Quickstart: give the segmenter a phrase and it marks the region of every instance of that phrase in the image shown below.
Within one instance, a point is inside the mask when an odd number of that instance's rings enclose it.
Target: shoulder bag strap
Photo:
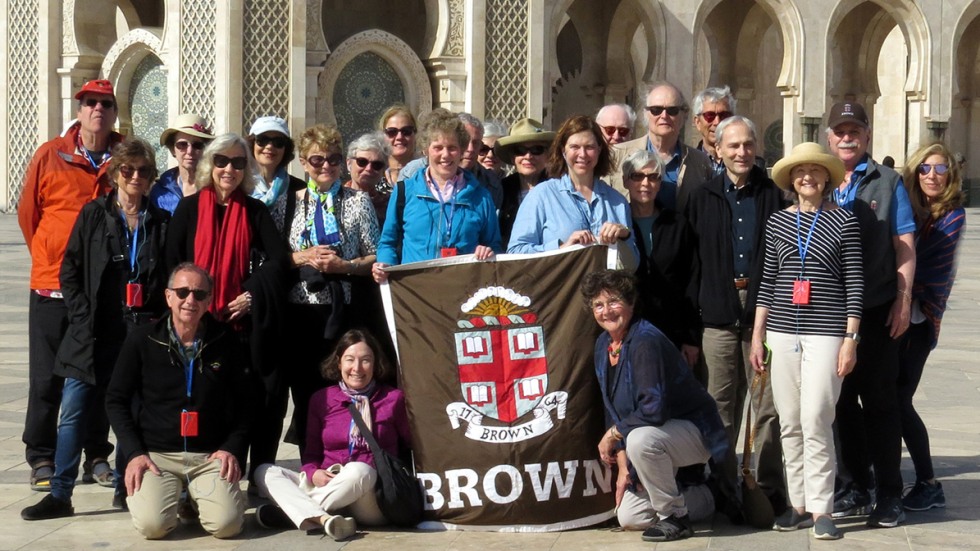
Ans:
[[[763,398],[765,381],[767,375],[767,371],[762,373],[756,373],[752,382],[749,395],[749,404],[746,412],[745,433],[745,437],[743,450],[742,467],[743,474],[750,470],[751,462],[751,456],[755,438],[755,427],[752,423],[752,402],[758,388],[758,397],[756,407],[761,408]]]

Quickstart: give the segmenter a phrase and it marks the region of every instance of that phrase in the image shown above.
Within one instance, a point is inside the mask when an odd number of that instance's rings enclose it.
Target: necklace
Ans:
[[[131,211],[125,209],[117,199],[116,201],[116,205],[125,215],[130,216],[137,216],[139,211],[139,207],[138,206]]]
[[[614,347],[611,343],[608,347],[607,350],[609,354],[612,358],[618,358],[620,355],[622,347],[622,343],[618,344],[620,345]]]

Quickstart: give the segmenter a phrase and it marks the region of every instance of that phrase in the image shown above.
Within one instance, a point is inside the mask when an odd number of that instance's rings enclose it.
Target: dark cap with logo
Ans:
[[[840,102],[833,105],[828,114],[828,126],[832,129],[843,123],[852,123],[860,125],[866,128],[870,127],[868,117],[864,108],[860,103],[852,102]]]

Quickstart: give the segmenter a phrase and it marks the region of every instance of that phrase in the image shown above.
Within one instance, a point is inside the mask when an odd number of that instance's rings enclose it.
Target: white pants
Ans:
[[[317,519],[325,514],[350,514],[358,524],[377,526],[386,524],[386,520],[378,506],[375,495],[377,471],[367,463],[351,462],[341,468],[340,472],[324,486],[316,487],[307,478],[305,473],[299,473],[271,464],[263,464],[256,470],[255,479],[261,491],[279,506],[298,528],[308,519]]]
[[[633,429],[626,437],[626,453],[636,472],[644,491],[637,493],[627,491],[617,511],[617,516],[621,526],[628,529],[642,529],[656,521],[657,517],[664,518],[672,515],[683,516],[689,514],[685,498],[677,488],[676,475],[678,468],[707,461],[710,455],[704,445],[701,433],[693,423],[686,420],[672,419],[658,427],[650,426]]]
[[[772,350],[771,381],[775,405],[779,416],[788,494],[791,505],[815,514],[831,513],[833,509],[834,481],[836,473],[835,450],[832,426],[835,418],[836,403],[840,395],[843,379],[837,375],[838,356],[842,341],[841,337],[798,335],[767,331],[767,342]]]

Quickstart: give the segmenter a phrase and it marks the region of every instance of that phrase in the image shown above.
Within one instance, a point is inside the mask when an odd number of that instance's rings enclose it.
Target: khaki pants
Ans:
[[[186,486],[189,497],[199,510],[201,526],[215,538],[229,538],[238,535],[242,531],[245,503],[238,484],[231,484],[220,477],[220,461],[207,461],[208,454],[178,452],[166,453],[149,452],[149,456],[162,472],[160,476],[149,471],[145,472],[140,489],[126,500],[135,527],[146,539],[160,539],[170,533],[178,524],[178,504],[181,491]]]
[[[836,468],[836,457],[832,425],[843,381],[837,374],[838,354],[842,341],[841,337],[790,334],[767,331],[767,341],[772,350],[771,378],[775,405],[779,412],[789,503],[815,514],[832,513]]]
[[[256,482],[262,493],[275,502],[299,529],[307,519],[317,519],[326,514],[334,515],[341,514],[352,516],[359,525],[379,526],[387,523],[377,504],[375,493],[377,473],[374,468],[364,462],[352,462],[343,466],[338,474],[323,487],[316,487],[307,478],[305,473],[299,473],[271,464],[264,464],[256,470]]]

